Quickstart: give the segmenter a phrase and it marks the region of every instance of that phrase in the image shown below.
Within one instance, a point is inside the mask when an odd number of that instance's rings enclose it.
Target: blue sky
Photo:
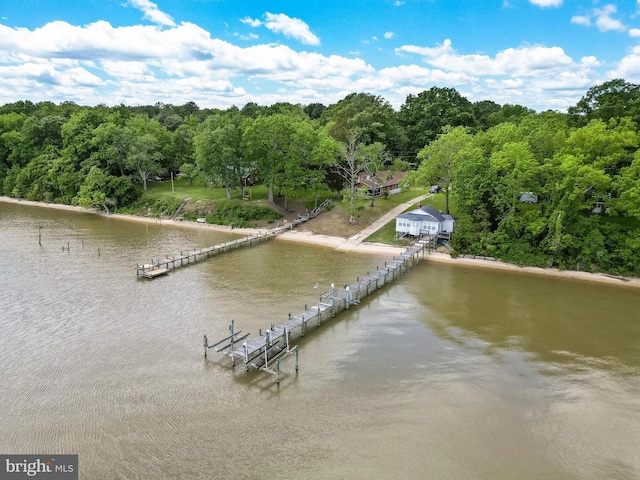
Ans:
[[[82,105],[153,104],[160,102],[178,105],[194,100],[200,107],[241,107],[248,102],[268,105],[281,101],[305,104],[319,102],[329,106],[354,91],[380,95],[398,109],[409,95],[434,87],[453,87],[472,101],[492,100],[500,104],[520,104],[539,111],[550,109],[562,111],[575,104],[591,86],[617,77],[640,84],[640,1],[511,0],[485,1],[425,0],[336,0],[279,1],[211,0],[0,0],[0,104],[26,99],[34,101],[73,101]]]

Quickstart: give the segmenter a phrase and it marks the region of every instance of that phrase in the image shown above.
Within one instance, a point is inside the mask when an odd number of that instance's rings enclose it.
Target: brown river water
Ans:
[[[129,222],[82,213],[0,203],[0,454],[78,454],[81,479],[640,479],[640,292],[636,289],[425,262],[300,339],[300,370],[296,374],[292,358],[282,362],[282,383],[267,373],[232,371],[225,359],[203,359],[202,335],[214,340],[227,336],[229,322],[254,335],[272,323],[278,324],[312,304],[330,285],[351,282],[390,259],[383,255],[364,255],[276,240],[222,255],[151,281],[136,279],[135,263],[237,238],[229,233]]]

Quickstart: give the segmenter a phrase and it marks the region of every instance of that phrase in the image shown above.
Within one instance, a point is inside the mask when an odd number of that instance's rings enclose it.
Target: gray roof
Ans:
[[[439,222],[439,220],[434,217],[430,215],[418,214],[409,212],[398,215],[396,218],[405,219],[418,222],[424,221]]]
[[[445,218],[442,214],[441,212],[430,206],[426,206],[419,209],[437,219],[437,221],[441,222],[445,220]]]
[[[401,214],[396,217],[397,218],[405,219],[418,222],[422,221],[426,221],[438,223],[441,223],[446,220],[451,220],[454,218],[449,215],[444,215],[434,208],[430,206],[425,206],[425,207]]]

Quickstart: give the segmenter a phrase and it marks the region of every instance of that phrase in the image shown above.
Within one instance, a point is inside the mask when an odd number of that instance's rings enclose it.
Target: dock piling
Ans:
[[[424,251],[434,238],[430,236],[418,241],[392,262],[385,262],[384,268],[377,267],[372,276],[368,271],[366,278],[357,277],[356,283],[350,285],[346,283],[336,291],[335,284],[331,284],[330,290],[319,294],[317,305],[310,308],[305,303],[305,310],[298,315],[288,314],[286,323],[276,326],[271,322],[263,336],[261,328],[258,338],[248,339],[249,333],[242,337],[234,338],[241,332],[235,332],[233,319],[229,328],[230,336],[212,346],[217,346],[229,340],[229,344],[216,350],[232,357],[232,364],[235,369],[236,360],[240,358],[247,371],[252,368],[276,375],[277,384],[281,382],[280,360],[295,354],[295,367],[297,372],[299,368],[299,345],[291,346],[293,335],[305,336],[308,320],[317,317],[318,323],[312,323],[312,327],[319,326],[326,318],[360,303],[361,297],[374,293],[373,283],[375,279],[377,289],[398,278],[410,268],[419,257],[420,251]],[[204,336],[205,355],[207,349],[212,347]],[[331,302],[327,301],[330,295]]]

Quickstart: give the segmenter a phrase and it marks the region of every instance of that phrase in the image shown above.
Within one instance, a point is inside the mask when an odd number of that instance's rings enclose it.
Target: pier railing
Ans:
[[[148,263],[136,265],[137,276],[151,279],[165,274],[174,269],[204,260],[221,253],[240,248],[257,244],[274,237],[278,233],[277,229],[272,229],[263,234],[247,236],[239,239],[208,247],[187,252],[181,252],[170,257],[168,256],[162,259],[153,259]]]
[[[331,203],[331,199],[326,199],[319,207],[304,215],[298,215],[298,218],[289,222],[285,221],[283,225],[270,229],[266,230],[264,234],[252,235],[228,242],[188,252],[166,257],[162,259],[151,259],[150,263],[136,264],[136,272],[138,277],[152,279],[164,275],[177,268],[204,260],[220,253],[239,248],[257,244],[274,237],[279,234],[299,226],[312,218],[316,217],[320,213]]]
[[[204,345],[205,359],[209,349],[214,348],[217,353],[230,357],[232,366],[242,365],[246,370],[256,369],[275,374],[279,384],[280,380],[280,360],[295,353],[296,360],[295,365],[298,370],[298,346],[291,346],[292,338],[304,336],[308,330],[319,326],[342,311],[358,305],[363,298],[408,272],[419,261],[420,253],[424,259],[425,250],[430,249],[438,239],[434,236],[429,235],[421,238],[399,256],[361,277],[357,277],[354,283],[337,287],[333,283],[329,290],[320,294],[318,303],[310,307],[305,306],[303,311],[295,315],[289,314],[287,320],[279,325],[270,324],[264,333],[260,331],[258,337],[250,338],[249,334],[239,337],[240,332],[235,333],[233,321],[229,328],[231,335],[222,340],[210,345],[205,334]]]

